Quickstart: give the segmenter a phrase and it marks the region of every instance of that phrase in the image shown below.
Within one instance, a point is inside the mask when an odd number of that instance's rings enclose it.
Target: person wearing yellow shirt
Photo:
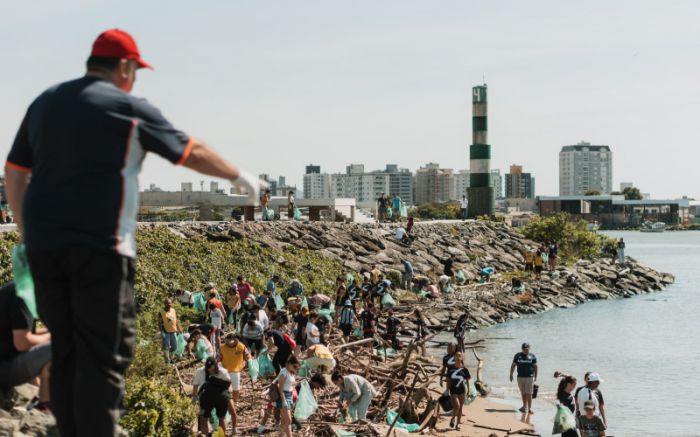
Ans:
[[[320,344],[315,344],[306,349],[305,360],[310,370],[314,372],[321,371],[324,373],[331,373],[336,365],[333,355],[325,345],[318,343]]]
[[[230,377],[232,394],[231,401],[229,405],[229,410],[232,420],[232,424],[235,434],[235,429],[237,421],[236,405],[240,395],[240,372],[244,370],[247,362],[251,359],[251,355],[243,343],[239,341],[235,333],[231,332],[225,336],[225,341],[220,350],[220,360],[222,367],[228,371]]]
[[[161,333],[163,340],[163,346],[166,362],[170,363],[170,354],[174,353],[177,349],[177,333],[182,331],[175,309],[173,308],[171,299],[166,298],[164,302],[164,309],[160,313],[159,324]]]
[[[531,250],[527,249],[523,252],[523,256],[525,261],[525,269],[524,269],[526,273],[530,273],[534,271],[534,254]]]
[[[380,271],[375,264],[374,266],[373,264],[371,272],[370,270],[371,278],[371,283],[376,286],[379,282],[379,276],[381,275],[381,271]]]
[[[536,278],[537,280],[541,279],[541,275],[543,268],[544,261],[543,259],[542,252],[538,249],[536,253],[534,255],[534,267]]]
[[[237,313],[241,306],[241,301],[240,296],[238,293],[237,288],[234,283],[230,288],[226,296],[225,305],[227,307],[226,309],[229,315],[229,321],[231,325],[235,327],[237,322]]]

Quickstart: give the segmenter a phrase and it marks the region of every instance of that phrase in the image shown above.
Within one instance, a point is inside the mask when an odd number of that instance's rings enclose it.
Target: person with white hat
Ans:
[[[602,394],[599,389],[599,385],[603,381],[597,372],[590,372],[585,379],[586,381],[586,386],[578,390],[576,394],[576,402],[577,408],[576,417],[584,415],[585,411],[585,403],[589,401],[593,402],[595,415],[600,416],[605,424],[607,425],[604,400]]]

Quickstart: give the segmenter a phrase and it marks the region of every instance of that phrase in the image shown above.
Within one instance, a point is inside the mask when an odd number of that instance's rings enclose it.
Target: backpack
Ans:
[[[297,344],[294,339],[291,338],[287,333],[283,333],[282,335],[284,340],[289,346],[292,350],[296,349],[297,348]]]

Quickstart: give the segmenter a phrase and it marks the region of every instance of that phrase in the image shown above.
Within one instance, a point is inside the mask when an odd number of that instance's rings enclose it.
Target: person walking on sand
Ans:
[[[567,375],[560,380],[557,391],[557,399],[563,407],[569,408],[572,413],[575,413],[576,405],[575,398],[573,394],[577,382],[576,378]],[[562,433],[562,437],[578,437],[578,433],[575,429],[571,429]]]
[[[454,368],[455,362],[455,355],[456,349],[454,344],[451,343],[447,345],[447,352],[445,356],[443,356],[439,379],[441,385],[448,386],[450,374]]]
[[[235,187],[246,189],[250,202],[257,202],[261,181],[231,165],[209,146],[177,129],[148,101],[131,95],[138,69],[151,67],[141,56],[135,40],[124,30],[110,29],[99,35],[93,44],[85,76],[50,87],[31,103],[19,128],[5,165],[6,194],[26,250],[34,283],[39,316],[52,333],[51,405],[61,436],[90,435],[110,436],[116,433],[120,416],[119,405],[124,393],[124,375],[132,359],[136,339],[134,298],[136,217],[138,210],[138,178],[143,160],[149,151],[169,161],[208,175],[232,181]],[[93,305],[96,297],[101,305]]]
[[[534,354],[530,353],[530,345],[527,343],[522,343],[521,352],[515,354],[510,370],[510,380],[512,383],[514,370],[517,368],[517,380],[522,399],[523,405],[518,411],[525,413],[534,414],[532,407],[532,400],[534,388],[534,384],[537,380],[538,368],[537,360]]]
[[[462,352],[456,352],[454,356],[454,366],[449,375],[449,390],[453,408],[452,413],[452,418],[450,422],[450,426],[459,431],[460,429],[460,423],[462,418],[465,395],[468,386],[468,382],[471,378],[468,370],[464,365],[463,355]]]
[[[593,402],[594,407],[594,414],[601,416],[603,422],[607,425],[606,413],[604,399],[602,393],[599,389],[599,386],[602,380],[597,372],[590,372],[586,378],[586,386],[576,391],[576,398],[577,410],[576,415],[581,417],[585,412],[585,402],[589,401]]]
[[[292,437],[292,411],[294,406],[292,392],[296,384],[296,380],[295,376],[300,367],[300,361],[293,355],[289,357],[285,367],[281,369],[277,379],[276,388],[280,394],[276,402],[276,406],[280,411],[280,433],[287,437]]]

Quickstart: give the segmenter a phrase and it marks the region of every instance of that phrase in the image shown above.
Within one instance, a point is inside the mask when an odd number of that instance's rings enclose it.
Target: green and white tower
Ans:
[[[492,215],[494,211],[494,193],[490,167],[491,147],[488,143],[488,130],[487,113],[488,109],[487,98],[487,85],[473,86],[472,105],[473,112],[472,123],[472,143],[470,147],[470,185],[467,192],[469,202],[468,207],[468,217],[473,218],[483,215]]]

